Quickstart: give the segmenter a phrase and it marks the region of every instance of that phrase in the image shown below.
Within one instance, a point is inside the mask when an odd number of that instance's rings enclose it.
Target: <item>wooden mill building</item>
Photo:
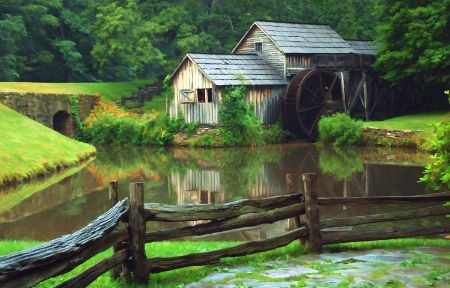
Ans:
[[[168,108],[168,112],[171,117],[175,117],[182,112],[188,123],[194,122],[207,125],[220,125],[219,108],[225,87],[236,85],[247,85],[246,100],[252,103],[256,114],[263,124],[271,124],[282,118],[286,128],[303,134],[312,135],[318,119],[328,111],[362,109],[368,120],[371,109],[381,91],[381,86],[378,82],[376,90],[371,88],[372,81],[368,76],[371,71],[370,66],[374,58],[375,50],[369,43],[362,41],[346,41],[327,25],[260,21],[255,21],[229,54],[208,54],[188,53],[171,75],[172,85],[175,95]]]

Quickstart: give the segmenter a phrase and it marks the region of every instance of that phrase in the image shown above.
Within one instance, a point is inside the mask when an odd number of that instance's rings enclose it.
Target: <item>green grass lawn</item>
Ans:
[[[430,126],[430,122],[431,123],[446,121],[450,121],[450,111],[436,111],[432,112],[428,112],[416,114],[401,116],[389,119],[382,121],[372,121],[364,122],[364,127],[371,127],[391,129],[421,130],[423,132],[420,134],[428,134],[428,135],[433,133],[433,127]]]
[[[0,82],[0,91],[25,92],[47,93],[68,94],[92,94],[99,93],[103,101],[108,102],[112,99],[115,99],[121,96],[129,96],[133,92],[137,90],[139,86],[146,84],[156,84],[156,79],[143,79],[130,82],[112,82],[104,83],[106,82],[84,83],[46,83],[24,82]]]
[[[438,122],[446,122],[450,121],[450,111],[434,111],[432,112],[427,112],[396,117],[382,121],[369,121],[363,123],[363,127],[370,127],[390,129],[409,130],[419,130],[420,132],[415,135],[412,139],[420,149],[425,150],[429,150],[429,146],[426,142],[425,139],[434,133],[434,127],[430,124]]]
[[[0,146],[0,161],[1,165],[0,174],[0,186],[10,182],[19,182],[24,179],[33,178],[40,175],[55,171],[59,168],[73,166],[81,159],[87,158],[95,153],[96,150],[94,146],[76,141],[40,124],[5,106],[0,103],[0,133],[1,137]]]
[[[151,274],[148,287],[184,287],[185,284],[198,281],[210,273],[217,271],[226,271],[227,267],[248,266],[255,267],[256,272],[265,268],[260,264],[266,261],[283,260],[289,260],[306,254],[309,251],[300,245],[298,241],[294,241],[287,246],[264,252],[241,257],[223,258],[218,265],[195,266],[164,272]],[[170,242],[159,242],[146,244],[146,254],[148,258],[159,257],[170,257],[192,253],[200,253],[224,248],[237,245],[240,242],[182,242],[172,241]],[[328,245],[323,246],[324,253],[328,253],[341,252],[351,250],[362,251],[374,249],[385,249],[401,247],[418,247],[427,245],[432,246],[450,246],[449,241],[440,239],[410,238],[405,239],[399,239]],[[37,285],[36,287],[53,287],[62,282],[84,271],[96,263],[112,255],[112,249],[100,253],[66,274],[47,280]],[[0,240],[0,255],[12,253],[37,246],[42,243],[29,241]],[[104,273],[88,287],[136,287],[120,281],[112,281],[110,277],[110,273]]]

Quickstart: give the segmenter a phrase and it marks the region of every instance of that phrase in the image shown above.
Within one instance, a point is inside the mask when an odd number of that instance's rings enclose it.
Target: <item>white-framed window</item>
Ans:
[[[263,51],[263,47],[262,42],[256,42],[255,45],[255,52],[259,52]]]

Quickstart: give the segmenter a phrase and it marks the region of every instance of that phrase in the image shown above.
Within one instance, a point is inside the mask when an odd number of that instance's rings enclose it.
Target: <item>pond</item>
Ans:
[[[44,180],[6,191],[0,191],[0,239],[50,240],[82,228],[109,208],[108,198],[109,180],[119,180],[119,199],[127,198],[129,182],[144,182],[145,202],[175,204],[223,203],[241,199],[254,199],[287,194],[286,174],[291,175],[295,192],[303,193],[302,173],[315,172],[318,176],[318,197],[345,197],[399,195],[416,195],[430,193],[423,183],[418,182],[430,155],[413,150],[378,148],[373,147],[336,149],[329,147],[318,147],[312,144],[283,144],[251,148],[201,149],[175,147],[154,149],[129,147],[99,148],[97,158],[84,166]],[[230,233],[214,235],[207,238],[191,237],[186,240],[245,240],[265,238],[291,228],[287,221]],[[321,210],[321,217],[343,217],[373,212],[395,211],[399,209],[396,205],[357,207],[339,205]],[[179,223],[166,224],[150,223],[147,229],[151,230],[163,227],[176,227]],[[445,217],[435,221],[446,221]]]

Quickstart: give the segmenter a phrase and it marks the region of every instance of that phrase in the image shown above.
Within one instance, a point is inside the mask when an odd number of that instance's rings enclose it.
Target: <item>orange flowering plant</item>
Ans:
[[[173,133],[178,130],[182,129],[185,124],[184,118],[172,119],[166,116],[161,116],[158,112],[154,110],[143,113],[141,111],[135,112],[127,111],[117,106],[112,100],[109,104],[98,100],[98,103],[87,117],[82,124],[82,140],[88,142],[101,144],[134,145],[151,145],[160,146],[164,145],[173,138]]]

